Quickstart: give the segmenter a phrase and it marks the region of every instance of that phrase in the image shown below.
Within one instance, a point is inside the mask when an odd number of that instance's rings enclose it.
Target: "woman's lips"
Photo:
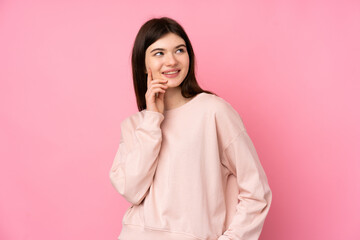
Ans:
[[[174,78],[178,76],[180,71],[180,70],[175,71],[177,72],[173,71],[168,71],[163,73],[163,75],[169,78]],[[167,74],[167,72],[171,73],[172,74]]]

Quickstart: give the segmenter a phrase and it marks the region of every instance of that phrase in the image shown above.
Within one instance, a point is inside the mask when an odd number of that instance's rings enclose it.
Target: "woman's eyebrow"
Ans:
[[[151,49],[150,53],[157,50],[162,50],[163,51],[166,49],[160,48],[156,48],[152,50]],[[176,45],[175,49],[183,46],[186,47],[186,45],[185,44],[181,44],[177,46]]]

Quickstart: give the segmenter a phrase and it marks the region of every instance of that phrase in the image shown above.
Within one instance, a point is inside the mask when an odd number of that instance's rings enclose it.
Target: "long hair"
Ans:
[[[199,93],[204,92],[216,95],[216,94],[206,90],[203,90],[198,84],[195,75],[195,55],[190,41],[187,35],[181,25],[173,19],[166,17],[154,18],[149,20],[142,25],[135,39],[132,51],[132,56],[131,60],[132,66],[133,83],[139,111],[146,109],[146,103],[145,94],[147,90],[147,76],[145,62],[145,52],[148,47],[167,33],[173,33],[179,36],[185,41],[188,54],[189,54],[189,69],[185,78],[181,84],[181,93],[183,97],[188,98],[195,96]]]

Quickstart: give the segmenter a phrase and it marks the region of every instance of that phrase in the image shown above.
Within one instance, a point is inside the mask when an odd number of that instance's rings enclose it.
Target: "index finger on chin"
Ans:
[[[150,68],[148,70],[147,84],[148,88],[150,85],[150,83],[152,79],[152,76]]]

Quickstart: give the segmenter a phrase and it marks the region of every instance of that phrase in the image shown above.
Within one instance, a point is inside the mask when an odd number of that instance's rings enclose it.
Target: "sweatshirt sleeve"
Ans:
[[[240,200],[236,207],[235,214],[228,228],[217,240],[256,240],[259,238],[263,225],[271,204],[272,198],[272,193],[268,184],[268,181],[260,162],[254,146],[244,127],[233,139],[224,150],[222,154],[223,163],[236,178],[239,191],[238,199]]]
[[[119,193],[129,202],[135,205],[139,205],[147,194],[148,190],[152,183],[154,174],[158,163],[157,159],[161,147],[162,135],[160,125],[164,118],[164,115],[158,112],[144,110],[144,116],[141,122],[137,126],[133,127],[130,121],[123,121],[121,125],[121,138],[109,175],[112,184]]]

